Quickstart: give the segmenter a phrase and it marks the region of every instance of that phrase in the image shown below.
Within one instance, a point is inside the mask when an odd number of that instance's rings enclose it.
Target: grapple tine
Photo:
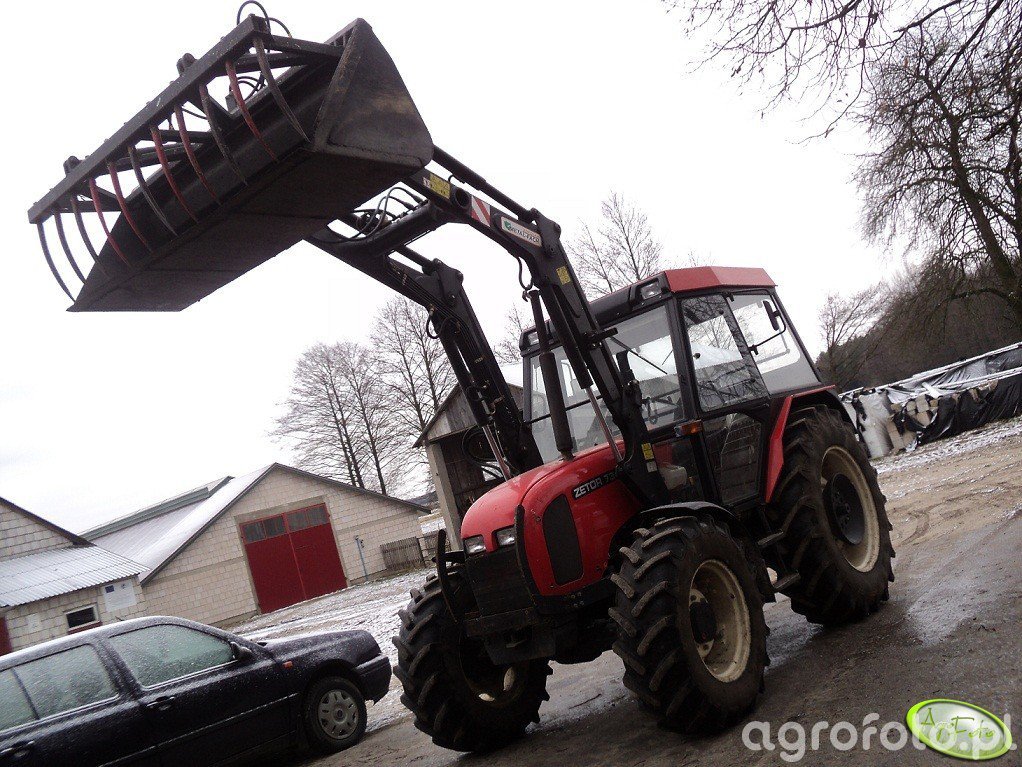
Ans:
[[[225,63],[225,69],[228,77],[231,92],[236,102],[245,122],[262,147],[273,161],[278,160],[277,156],[267,144],[261,133],[256,125],[241,93],[240,86],[234,64],[229,58]]]
[[[214,202],[219,204],[220,200],[208,181],[200,166],[194,153],[189,135],[185,125],[183,110],[180,105],[176,105],[174,109],[174,113],[179,135],[188,160],[200,182],[209,194]]]
[[[149,205],[151,209],[161,223],[168,229],[171,234],[176,236],[177,232],[166,217],[156,202],[143,174],[135,146],[132,144],[128,146],[128,155],[140,190],[143,197]]]
[[[158,130],[155,126],[151,128],[151,138],[153,142],[156,153],[168,184],[173,194],[178,202],[193,221],[198,222],[198,219],[182,195],[180,190],[171,172],[164,147]]]
[[[59,212],[55,212],[54,217],[59,240],[66,257],[77,277],[84,283],[86,279],[76,262],[67,241],[62,220],[62,214]]]
[[[109,176],[110,176],[116,199],[122,214],[134,233],[150,253],[154,252],[148,241],[142,234],[130,213],[121,189],[116,168],[114,162],[109,162],[107,166]]]
[[[242,183],[247,185],[247,180],[238,165],[228,145],[221,126],[218,121],[217,114],[213,107],[212,101],[207,88],[203,83],[199,88],[200,103],[210,128],[210,132],[228,165]]]
[[[261,39],[256,37],[253,44],[260,71],[274,100],[282,112],[304,141],[309,141],[308,137],[300,122],[287,102],[282,93],[269,64],[265,48]]]
[[[107,225],[100,200],[100,196],[99,189],[94,179],[89,178],[89,185],[91,197],[102,228],[111,247],[126,266],[131,267],[129,262]]]
[[[75,194],[70,195],[70,206],[75,218],[78,229],[83,242],[87,250],[95,265],[105,276],[109,277],[109,273],[104,268],[99,260],[97,252],[92,244],[85,226],[81,211]]]
[[[37,223],[37,229],[41,245],[45,260],[58,284],[70,300],[74,301],[74,297],[56,268],[50,253],[46,239],[43,222]]]

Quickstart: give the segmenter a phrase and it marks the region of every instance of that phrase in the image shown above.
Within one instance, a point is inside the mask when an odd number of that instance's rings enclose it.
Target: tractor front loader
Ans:
[[[726,727],[753,707],[768,663],[763,603],[783,591],[794,609],[816,623],[836,624],[867,616],[887,598],[893,548],[877,478],[836,397],[821,381],[765,271],[711,267],[665,271],[606,297],[588,300],[561,245],[559,225],[535,209],[518,203],[434,143],[389,55],[366,22],[359,19],[323,44],[276,34],[269,19],[250,16],[201,57],[182,56],[176,80],[85,159],[69,158],[63,179],[28,211],[49,268],[77,311],[173,311],[183,309],[303,239],[424,307],[505,480],[470,507],[460,526],[465,549],[448,553],[440,540],[435,571],[401,613],[397,673],[417,726],[441,746],[467,751],[491,748],[519,736],[538,716],[552,662],[581,664],[612,648],[623,661],[625,686],[668,728],[708,731]],[[448,223],[471,227],[516,258],[536,325],[522,336],[526,406],[518,410],[454,268],[413,251],[411,243]]]

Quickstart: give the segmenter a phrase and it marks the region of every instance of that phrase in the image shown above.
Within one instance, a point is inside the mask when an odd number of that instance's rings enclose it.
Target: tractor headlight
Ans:
[[[464,539],[464,548],[467,555],[471,556],[485,552],[485,545],[483,537],[484,536],[478,535]]]
[[[516,541],[516,531],[514,526],[498,529],[495,533],[496,546],[501,547],[514,545]]]

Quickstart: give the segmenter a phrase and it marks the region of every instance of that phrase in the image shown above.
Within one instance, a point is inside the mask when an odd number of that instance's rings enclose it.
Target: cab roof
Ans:
[[[631,313],[644,304],[658,299],[666,293],[685,294],[708,291],[734,289],[774,288],[776,284],[763,268],[714,266],[701,266],[667,270],[610,293],[591,300],[592,310],[597,321],[602,326],[606,326]],[[520,341],[520,349],[524,352],[533,345],[528,337],[536,328],[531,325],[523,331]],[[659,286],[658,290],[647,298],[644,289],[650,286]],[[553,341],[554,336],[553,329],[548,320],[547,327]]]

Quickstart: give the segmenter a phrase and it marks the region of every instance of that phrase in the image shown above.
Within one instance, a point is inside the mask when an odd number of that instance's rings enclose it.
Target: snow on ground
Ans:
[[[998,421],[949,439],[939,441],[913,449],[903,453],[878,459],[875,464],[878,474],[882,475],[889,471],[921,468],[931,463],[945,461],[951,457],[986,448],[1004,440],[1022,438],[1022,417],[1002,421]]]
[[[428,515],[421,517],[419,521],[424,536],[431,537],[435,537],[440,528],[444,527],[444,521],[441,512],[437,511]]]
[[[257,616],[233,628],[234,632],[254,641],[332,630],[364,629],[373,635],[383,652],[390,658],[392,665],[396,665],[397,651],[390,639],[397,634],[400,623],[397,612],[408,604],[410,588],[421,586],[430,570],[423,569],[368,583],[353,586],[341,591],[270,613]],[[386,697],[369,710],[369,730],[374,730],[391,722],[406,712],[399,702],[399,684],[392,679],[391,690]]]

